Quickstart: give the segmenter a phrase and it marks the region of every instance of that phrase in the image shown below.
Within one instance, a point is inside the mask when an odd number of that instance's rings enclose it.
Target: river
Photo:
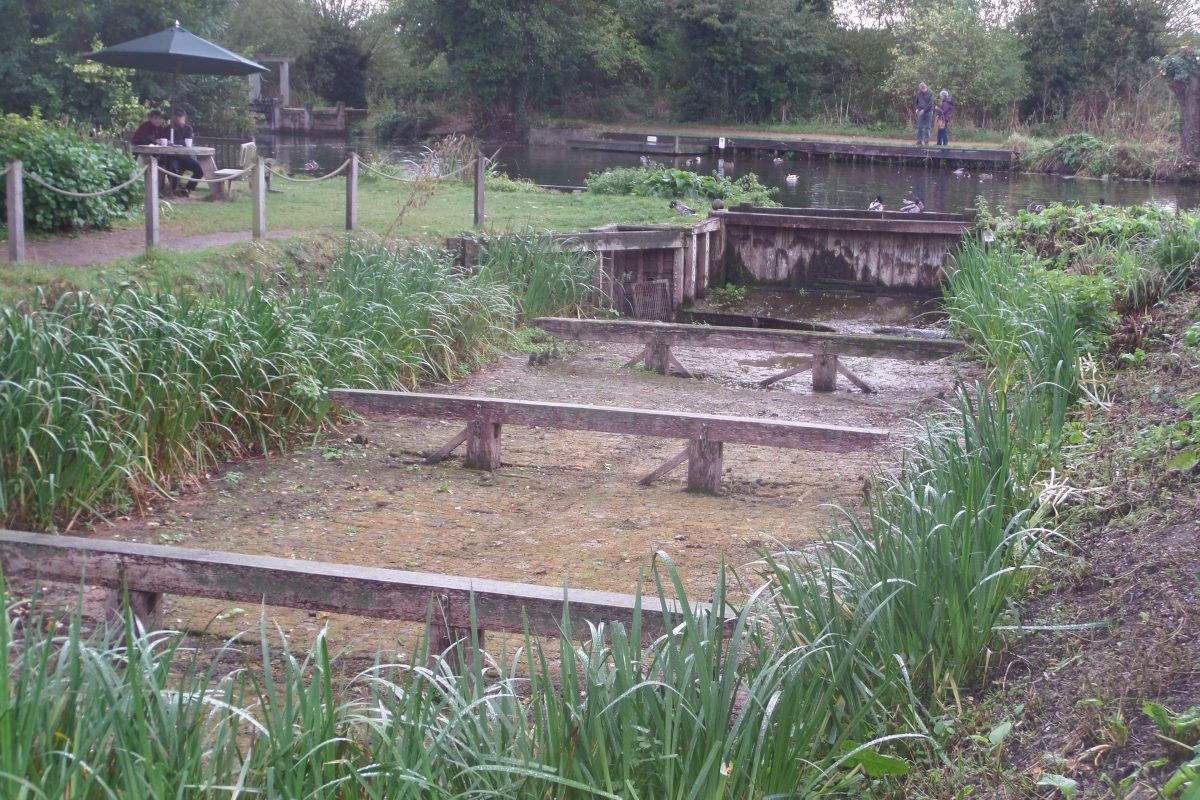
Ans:
[[[986,202],[989,208],[1015,211],[1036,203],[1105,203],[1117,205],[1151,204],[1184,209],[1200,207],[1200,184],[1122,180],[1105,180],[995,171],[990,178],[976,174],[961,178],[945,168],[850,162],[825,159],[787,160],[776,166],[767,156],[753,157],[746,155],[725,166],[725,174],[735,177],[754,171],[766,185],[779,188],[776,198],[784,206],[865,208],[876,195],[882,195],[888,208],[897,208],[905,196],[914,193],[924,199],[928,211],[954,212]],[[587,174],[613,166],[638,166],[640,157],[635,154],[520,145],[495,145],[502,170],[513,177],[526,178],[542,184],[581,185]],[[287,169],[297,171],[312,163],[321,171],[335,168],[352,148],[365,157],[399,160],[413,156],[420,148],[382,145],[370,140],[351,141],[276,137],[260,134],[257,138],[262,154],[279,159]],[[706,157],[695,170],[706,173],[717,169],[716,160]],[[684,158],[677,158],[674,165],[684,167]],[[789,173],[796,176],[794,183],[786,181]]]

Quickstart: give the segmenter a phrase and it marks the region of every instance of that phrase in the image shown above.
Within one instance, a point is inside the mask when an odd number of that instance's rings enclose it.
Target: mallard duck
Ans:
[[[1040,213],[1045,210],[1046,206],[1042,203],[1032,202],[1027,207],[1027,211],[1031,213]]]
[[[309,160],[303,165],[303,170],[307,172],[315,172],[320,169],[320,165],[314,160]]]
[[[777,156],[772,159],[772,163],[777,166],[783,164],[783,158],[778,156]]]
[[[675,200],[670,201],[670,208],[674,210],[681,215],[695,215],[697,212],[693,209],[685,204]]]
[[[789,174],[785,176],[785,182],[789,185],[795,185],[798,181],[798,174]]]
[[[953,175],[958,178],[970,178],[970,173],[963,168],[958,168],[953,171]]]
[[[689,167],[694,166],[698,163],[697,159],[689,157],[685,161],[685,166]]]
[[[902,213],[909,213],[918,214],[923,212],[924,208],[924,204],[920,197],[914,196],[905,200],[902,204],[899,210]]]
[[[869,204],[868,210],[881,212],[885,210],[882,195],[877,195],[875,199]]]

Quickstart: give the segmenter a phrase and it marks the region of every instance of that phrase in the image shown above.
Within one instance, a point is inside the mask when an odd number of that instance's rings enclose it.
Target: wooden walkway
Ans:
[[[896,162],[938,163],[947,165],[970,164],[977,166],[983,165],[998,169],[1010,169],[1014,156],[1013,150],[992,148],[946,147],[927,147],[860,142],[807,140],[786,138],[732,136],[724,137],[725,153],[767,151],[774,154],[799,153],[809,156],[857,158]],[[592,139],[570,139],[567,144],[572,148],[672,156],[708,153],[717,154],[720,140],[716,137],[657,135],[657,142],[649,142],[646,135],[611,132],[605,132]]]

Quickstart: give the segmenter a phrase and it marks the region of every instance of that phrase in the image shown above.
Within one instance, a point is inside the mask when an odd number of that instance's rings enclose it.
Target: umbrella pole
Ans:
[[[171,124],[174,108],[174,95],[176,88],[176,82],[178,74],[178,67],[176,67],[172,73],[168,104],[167,114],[169,135],[169,143],[174,144],[173,134],[174,135],[173,123]]]

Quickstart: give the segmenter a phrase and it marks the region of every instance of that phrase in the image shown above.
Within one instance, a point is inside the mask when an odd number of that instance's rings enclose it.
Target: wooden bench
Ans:
[[[346,389],[329,390],[331,400],[347,408],[358,411],[466,421],[465,429],[426,459],[431,463],[446,459],[460,444],[467,443],[466,466],[495,471],[501,464],[500,444],[501,428],[505,424],[684,439],[689,440],[686,448],[639,481],[647,486],[687,460],[689,490],[718,494],[721,488],[723,443],[727,442],[838,453],[870,447],[887,438],[887,430],[836,426],[732,416],[464,396]]]
[[[161,627],[163,593],[422,623],[431,620],[440,639],[434,643],[438,653],[470,633],[473,606],[477,630],[561,637],[564,611],[569,609],[573,635],[587,635],[587,624],[619,622],[630,628],[638,608],[644,637],[657,637],[677,623],[683,607],[677,601],[648,597],[455,576],[225,552],[5,530],[0,530],[0,563],[6,576],[108,587],[110,612],[119,612],[126,591],[132,612],[147,630]],[[710,610],[708,604],[690,604],[696,612]]]
[[[810,353],[796,360],[789,368],[760,382],[763,387],[808,370],[812,371],[814,391],[834,391],[839,372],[865,392],[874,392],[873,388],[840,362],[839,356],[884,358],[912,361],[931,361],[961,352],[966,348],[962,341],[945,339],[923,339],[895,336],[829,333],[772,329],[704,326],[655,322],[558,318],[538,318],[534,324],[551,334],[564,340],[640,344],[643,351],[625,365],[631,366],[644,361],[647,368],[665,375],[671,373],[691,377],[670,351],[673,346],[755,350],[783,353]]]

